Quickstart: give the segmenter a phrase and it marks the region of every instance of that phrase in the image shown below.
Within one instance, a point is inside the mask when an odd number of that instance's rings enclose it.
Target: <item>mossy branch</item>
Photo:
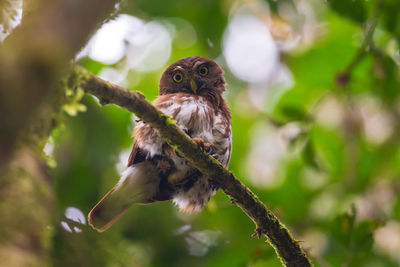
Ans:
[[[288,230],[271,211],[269,211],[266,207],[251,190],[236,178],[230,171],[226,169],[215,159],[201,151],[188,135],[184,132],[164,114],[147,101],[141,93],[133,91],[129,91],[117,85],[112,84],[101,79],[91,74],[81,67],[75,67],[72,73],[73,80],[80,82],[77,86],[83,88],[87,92],[97,97],[102,104],[114,104],[126,109],[136,114],[139,118],[158,130],[160,134],[166,142],[174,148],[190,162],[195,167],[219,186],[233,201],[237,205],[251,218],[256,225],[256,236],[265,235],[268,239],[269,243],[273,246],[281,261],[286,266],[313,266],[302,249],[298,241],[294,239]]]

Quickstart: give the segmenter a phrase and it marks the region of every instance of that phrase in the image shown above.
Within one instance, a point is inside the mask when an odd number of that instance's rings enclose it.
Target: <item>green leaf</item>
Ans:
[[[320,165],[318,163],[316,159],[315,150],[311,142],[307,141],[302,152],[302,157],[305,163],[314,168],[319,170],[320,169]]]
[[[373,244],[373,232],[379,225],[378,223],[370,220],[366,220],[359,223],[358,223],[354,229],[353,234],[353,241],[352,239],[353,245],[352,243],[353,247],[355,253],[365,253],[369,252],[372,248]]]
[[[374,240],[373,239],[373,233],[375,229],[377,229],[380,224],[371,220],[364,220],[357,223],[356,216],[356,210],[353,204],[351,211],[348,213],[344,213],[337,216],[332,225],[331,230],[332,238],[338,242],[342,247],[346,254],[342,259],[346,264],[348,266],[359,266],[359,262],[366,258],[370,253],[372,249]]]
[[[303,120],[307,118],[308,117],[305,110],[301,107],[291,106],[286,106],[282,107],[282,113],[290,120]]]
[[[382,10],[384,23],[385,28],[391,33],[395,35],[400,35],[400,16],[399,12],[400,8],[400,2],[396,0],[386,0],[384,2]]]
[[[399,68],[391,58],[387,56],[382,56],[377,59],[375,64],[374,73],[376,80],[375,93],[385,102],[393,105],[398,98],[399,94],[400,79],[399,76]]]
[[[340,15],[343,16],[347,17],[356,22],[361,23],[365,22],[367,18],[366,10],[364,2],[366,1],[362,0],[329,0],[329,3],[332,9]]]
[[[337,179],[341,179],[343,175],[345,166],[345,154],[344,150],[345,146],[344,141],[341,137],[336,131],[324,129],[323,127],[318,126],[314,126],[310,132],[310,140],[312,144],[315,149],[316,159],[320,162],[322,167],[330,173],[332,177]]]
[[[354,207],[353,205],[351,212],[352,213],[345,213],[338,215],[334,221],[331,229],[332,233],[332,236],[344,247],[349,248],[350,246],[351,234],[353,230],[355,220],[355,216],[356,212]]]

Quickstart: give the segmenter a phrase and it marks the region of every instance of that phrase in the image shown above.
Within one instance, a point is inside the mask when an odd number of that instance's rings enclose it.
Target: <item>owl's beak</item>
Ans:
[[[197,88],[198,90],[197,86],[196,79],[195,77],[191,77],[190,79],[190,83],[192,91],[196,94],[197,92]]]

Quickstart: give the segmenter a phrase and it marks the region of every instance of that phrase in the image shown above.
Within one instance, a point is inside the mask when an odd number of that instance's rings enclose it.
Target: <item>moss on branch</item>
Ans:
[[[117,85],[112,84],[101,79],[91,74],[81,67],[77,67],[72,71],[72,76],[81,84],[77,85],[82,88],[87,92],[97,97],[102,104],[114,104],[124,108],[136,114],[139,118],[158,130],[160,134],[167,143],[173,147],[191,163],[195,167],[219,186],[233,201],[237,205],[251,218],[256,225],[256,236],[266,235],[270,244],[274,247],[283,265],[288,266],[313,266],[302,249],[298,241],[294,239],[288,230],[271,211],[269,211],[253,192],[235,177],[230,171],[226,169],[215,159],[201,151],[188,135],[179,128],[175,123],[171,123],[171,119],[160,111],[147,101],[141,93],[133,91],[129,91]]]

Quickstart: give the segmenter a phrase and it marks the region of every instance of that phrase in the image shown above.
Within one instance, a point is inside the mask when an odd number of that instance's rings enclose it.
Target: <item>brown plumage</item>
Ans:
[[[143,204],[172,199],[182,212],[189,213],[200,210],[206,205],[216,189],[212,183],[169,146],[163,142],[157,131],[141,121],[135,127],[133,135],[135,140],[126,170],[117,185],[106,194],[88,215],[90,226],[99,231],[103,231],[110,226],[133,204]],[[221,94],[225,91],[224,71],[213,61],[203,57],[187,57],[179,60],[168,67],[162,75],[159,88],[159,97],[154,101],[154,105],[177,121],[177,125],[189,135],[199,146],[218,160],[227,168],[231,154],[232,137],[230,111]]]

